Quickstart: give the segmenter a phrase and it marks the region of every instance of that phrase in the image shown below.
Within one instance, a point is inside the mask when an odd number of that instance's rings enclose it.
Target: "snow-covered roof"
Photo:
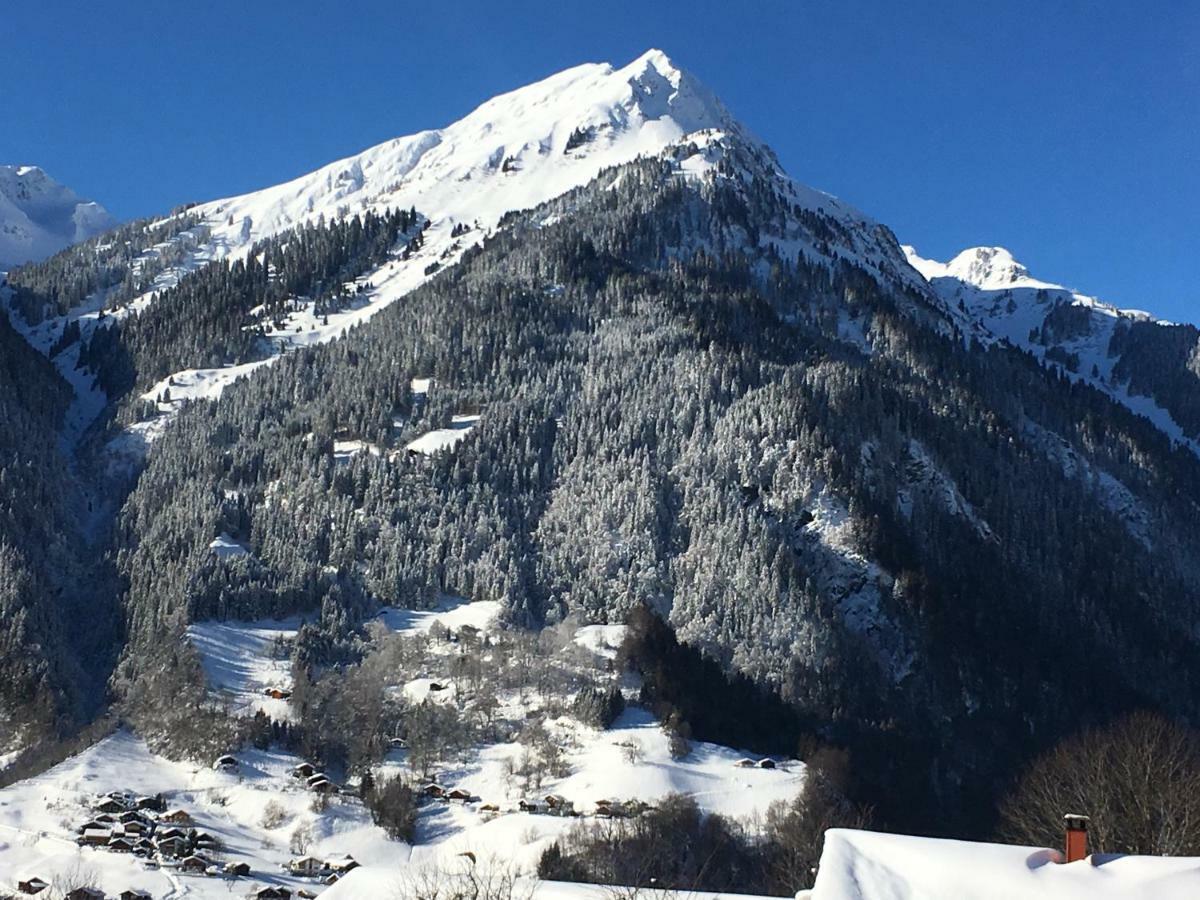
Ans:
[[[1124,900],[1188,900],[1200,896],[1200,858],[1097,855],[1066,865],[1060,852],[1052,849],[918,837],[834,828],[827,832],[812,900],[1030,900],[1101,900],[1112,897]]]

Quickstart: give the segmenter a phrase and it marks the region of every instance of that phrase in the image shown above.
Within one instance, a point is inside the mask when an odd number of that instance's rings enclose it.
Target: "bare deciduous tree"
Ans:
[[[1001,809],[1001,836],[1007,840],[1034,845],[1057,846],[1062,843],[1064,813],[1088,814],[1091,850],[1113,853],[1187,855],[1200,854],[1200,734],[1152,713],[1135,713],[1105,728],[1092,729],[1065,740],[1031,765]]]

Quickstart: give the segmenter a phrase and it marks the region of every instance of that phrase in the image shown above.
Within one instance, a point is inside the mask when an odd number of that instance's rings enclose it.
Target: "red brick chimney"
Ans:
[[[1085,858],[1088,854],[1087,845],[1087,832],[1089,817],[1085,815],[1073,814],[1064,815],[1065,830],[1065,857],[1068,864]]]

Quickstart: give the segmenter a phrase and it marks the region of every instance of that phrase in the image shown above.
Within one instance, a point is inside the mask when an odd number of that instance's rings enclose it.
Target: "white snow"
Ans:
[[[0,790],[0,891],[16,876],[30,874],[50,880],[79,866],[95,875],[100,887],[111,897],[126,889],[145,889],[157,898],[186,896],[206,900],[244,895],[252,884],[284,883],[294,890],[313,883],[285,875],[281,868],[293,855],[289,850],[289,835],[299,825],[311,826],[312,840],[308,852],[325,859],[349,853],[364,863],[385,862],[406,845],[388,842],[356,801],[335,799],[323,813],[311,809],[312,795],[287,774],[299,760],[287,754],[249,750],[239,752],[237,773],[216,772],[209,763],[175,763],[151,753],[142,741],[121,731],[36,777]],[[115,790],[151,795],[163,792],[170,806],[187,810],[199,828],[215,836],[222,844],[221,860],[249,862],[253,875],[239,880],[185,875],[171,868],[148,869],[134,856],[75,846],[73,830],[89,818],[90,804],[96,796]],[[263,814],[269,802],[279,808],[280,822],[268,828]]]
[[[465,789],[479,799],[468,803],[429,803],[421,809],[415,846],[388,840],[353,796],[334,796],[327,810],[312,804],[313,794],[287,774],[300,760],[286,753],[238,750],[236,772],[216,771],[210,761],[176,764],[155,756],[135,737],[120,732],[43,774],[0,791],[0,872],[30,872],[51,878],[82,860],[111,895],[130,887],[149,890],[157,897],[194,896],[201,900],[245,892],[251,884],[279,883],[320,889],[320,885],[281,873],[281,867],[291,856],[289,838],[298,825],[312,831],[308,852],[322,859],[349,854],[364,865],[321,896],[337,897],[389,896],[413,866],[458,864],[468,849],[486,865],[493,861],[531,875],[544,848],[580,819],[517,811],[518,801],[556,794],[572,802],[584,817],[595,812],[598,800],[654,802],[673,792],[688,792],[705,811],[746,818],[754,828],[771,802],[792,800],[803,784],[804,766],[796,760],[776,760],[776,769],[740,768],[745,752],[696,741],[683,759],[671,758],[668,736],[648,711],[631,707],[608,730],[597,730],[566,716],[546,723],[564,756],[569,774],[527,789],[512,771],[527,749],[517,742],[481,745],[439,769],[439,783]],[[254,874],[240,881],[185,876],[169,869],[149,870],[131,855],[75,847],[73,830],[87,819],[90,799],[113,789],[166,796],[169,805],[189,811],[200,828],[217,836],[224,846],[222,859],[248,861]],[[294,634],[298,621],[246,623],[202,623],[191,627],[190,635],[201,653],[210,684],[256,703],[258,686],[276,677],[269,650],[275,636]],[[450,627],[491,627],[498,605],[447,600],[441,610],[406,616],[386,610],[380,620],[411,636],[428,631],[436,620]],[[587,626],[573,634],[574,644],[607,648],[621,626]],[[538,897],[599,897],[603,887],[542,885]],[[536,693],[506,692],[501,700],[512,718],[539,704]],[[381,767],[383,774],[407,771],[402,749]],[[409,687],[429,689],[432,676],[409,682]],[[449,702],[454,702],[452,682],[446,682]],[[276,811],[276,822],[265,817],[268,807]]]
[[[237,541],[226,533],[222,533],[209,544],[209,548],[217,558],[228,559],[249,555],[249,551],[244,544]]]
[[[497,601],[484,601],[468,602],[462,598],[444,597],[436,608],[428,610],[415,610],[387,607],[375,615],[372,620],[381,624],[387,631],[403,634],[413,634],[428,633],[435,623],[439,623],[451,631],[456,631],[465,626],[470,626],[486,632],[494,628],[501,610],[501,604]]]
[[[301,623],[300,616],[282,620],[263,620],[255,622],[213,621],[194,623],[188,627],[188,637],[200,655],[209,690],[229,702],[234,712],[249,715],[261,709],[280,721],[291,720],[294,716],[287,700],[269,697],[263,692],[270,688],[291,689],[290,661],[287,655],[276,656],[271,650],[276,643],[294,638]]]
[[[1147,419],[1176,442],[1200,454],[1200,442],[1187,437],[1169,413],[1150,397],[1130,395],[1125,385],[1114,382],[1115,357],[1108,350],[1114,330],[1121,321],[1171,325],[1141,310],[1119,308],[1061,285],[1036,279],[1003,247],[976,247],[963,251],[946,264],[921,257],[911,245],[902,247],[910,265],[920,273],[944,302],[949,313],[966,319],[977,331],[977,337],[985,341],[1000,340],[1029,351],[1047,364],[1058,368],[1069,378],[1092,385]],[[1064,337],[1056,344],[1079,358],[1078,371],[1072,371],[1046,357],[1047,346],[1030,338],[1031,331],[1039,329],[1057,304],[1067,304],[1087,310],[1087,326],[1082,333]]]
[[[1106,897],[1127,900],[1190,900],[1200,895],[1200,858],[1116,856],[1094,856],[1065,865],[1058,850],[929,838],[839,829],[827,831],[812,900],[1032,900],[1101,900]]]
[[[449,428],[431,430],[405,445],[407,450],[424,455],[433,455],[443,450],[452,448],[465,439],[480,419],[480,415],[454,415]]]
[[[40,261],[66,247],[114,227],[117,221],[99,204],[81,198],[72,190],[57,182],[36,166],[0,165],[0,271],[31,261]]]
[[[608,625],[590,625],[581,627],[576,631],[574,642],[600,656],[613,660],[625,638],[626,626],[622,624],[610,624]]]

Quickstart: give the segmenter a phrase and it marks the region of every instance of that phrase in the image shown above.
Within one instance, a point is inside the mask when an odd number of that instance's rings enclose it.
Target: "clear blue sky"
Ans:
[[[774,147],[793,177],[856,203],[926,255],[942,258],[973,244],[1005,244],[1039,276],[1181,320],[1200,321],[1200,2],[873,2],[570,2],[316,2],[312,0],[176,3],[47,1],[8,5],[1,18],[0,162],[36,164],[124,218],[160,212],[182,202],[231,195],[284,180],[388,138],[453,121],[490,96],[584,61],[626,62],[655,45],[710,86],[739,118]]]

